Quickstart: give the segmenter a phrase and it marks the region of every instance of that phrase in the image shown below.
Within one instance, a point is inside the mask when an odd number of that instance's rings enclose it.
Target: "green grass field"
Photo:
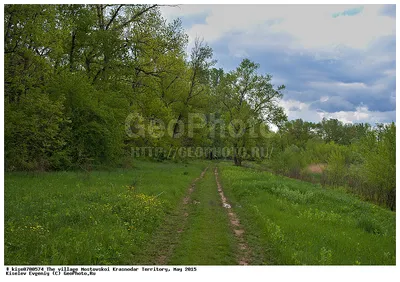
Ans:
[[[5,178],[5,265],[44,264],[75,264],[79,265],[94,264],[135,264],[135,257],[151,234],[161,223],[166,214],[175,207],[184,194],[191,180],[199,175],[205,165],[200,163],[188,164],[145,162],[135,162],[135,167],[128,170],[98,171],[89,173],[71,172],[58,172],[34,174],[28,173],[6,173]]]
[[[345,265],[366,264],[395,265],[395,213],[375,205],[359,200],[353,195],[347,194],[342,190],[325,189],[320,186],[248,168],[235,167],[228,163],[221,163],[221,178],[227,195],[231,200],[248,233],[248,240],[255,254],[255,264],[315,264],[322,265],[326,264]]]
[[[372,264],[395,265],[395,213],[372,204],[361,201],[341,190],[329,190],[316,185],[262,172],[249,168],[234,167],[230,162],[213,163],[207,162],[180,163],[135,161],[133,168],[91,172],[5,173],[5,265],[31,265],[154,264],[158,262],[182,265],[197,264],[220,265],[237,264],[236,257],[238,246],[228,220],[227,211],[221,205],[212,169],[218,164],[220,178],[226,195],[245,230],[244,236],[251,250],[250,264]],[[187,204],[181,204],[192,182],[208,165],[209,167],[203,178],[198,180]]]

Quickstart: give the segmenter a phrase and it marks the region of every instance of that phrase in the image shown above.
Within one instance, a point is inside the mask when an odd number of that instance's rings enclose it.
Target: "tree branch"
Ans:
[[[121,4],[116,10],[112,16],[110,20],[107,24],[105,29],[108,30],[108,29],[114,20],[117,16],[120,10],[124,5],[125,4]]]
[[[150,10],[159,6],[157,3],[146,8],[139,12],[135,15],[129,20],[122,24],[118,26],[117,25],[117,29],[123,28],[124,27],[128,25],[134,21],[142,15]]]

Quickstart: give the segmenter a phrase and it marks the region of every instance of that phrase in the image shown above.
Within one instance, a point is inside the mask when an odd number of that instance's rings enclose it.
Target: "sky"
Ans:
[[[162,14],[169,21],[179,17],[189,37],[189,50],[196,37],[203,38],[213,49],[217,65],[227,71],[235,69],[245,57],[260,64],[259,73],[272,74],[274,86],[285,84],[284,98],[281,102],[290,120],[300,118],[307,121],[318,122],[324,117],[338,119],[345,123],[367,122],[371,124],[396,121],[396,29],[396,18],[395,5],[181,5],[177,7],[161,7]]]

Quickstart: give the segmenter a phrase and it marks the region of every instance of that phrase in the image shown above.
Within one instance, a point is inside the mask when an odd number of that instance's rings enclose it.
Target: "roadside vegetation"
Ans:
[[[108,171],[96,171],[89,173],[76,172],[8,173],[5,180],[5,240],[4,245],[6,265],[61,265],[120,264],[124,265],[135,264],[136,256],[155,230],[160,227],[166,216],[176,207],[188,188],[190,181],[199,175],[205,165],[201,163],[185,164],[150,162],[138,162],[133,168]]]
[[[245,228],[248,232],[247,239],[254,254],[254,264],[282,264],[353,265],[361,264],[396,265],[396,250],[395,213],[379,206],[362,201],[340,189],[324,189],[320,184],[313,184],[257,170],[233,166],[229,163],[220,163],[221,178],[227,197],[231,199],[233,207],[240,217]]]
[[[385,125],[381,124],[373,128],[368,124],[344,124],[336,120],[324,120],[319,123],[313,123],[296,120],[287,123],[275,134],[271,134],[266,142],[270,153],[267,157],[258,161],[258,167],[264,169],[287,176],[321,184],[327,186],[342,187],[364,199],[395,210],[396,206],[396,125],[393,123]]]

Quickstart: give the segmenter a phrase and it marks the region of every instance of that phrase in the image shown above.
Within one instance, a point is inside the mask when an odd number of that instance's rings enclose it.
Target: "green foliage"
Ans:
[[[118,101],[118,96],[113,92],[109,91],[107,95],[93,87],[87,80],[83,80],[75,75],[71,74],[65,74],[49,86],[49,92],[56,97],[65,97],[65,114],[71,121],[71,135],[68,143],[73,149],[71,156],[73,163],[78,165],[85,164],[115,163],[117,158],[121,156],[122,152],[123,131],[122,127],[118,122],[118,111],[124,111],[123,106]],[[116,101],[111,101],[114,95]],[[120,99],[121,103],[125,100]]]
[[[68,128],[70,122],[69,118],[64,116],[63,99],[55,100],[51,100],[48,94],[38,91],[32,91],[29,95],[21,97],[18,104],[5,102],[5,152],[6,170],[24,169],[29,170],[42,170],[58,168],[69,163],[68,157],[63,149],[65,148],[69,131]]]
[[[272,168],[279,173],[293,177],[299,177],[302,170],[306,164],[306,160],[305,160],[303,151],[295,145],[292,145],[288,147],[280,154],[275,155],[275,156],[271,162],[272,164]]]
[[[280,185],[271,188],[271,193],[280,197],[286,199],[295,203],[307,203],[312,201],[314,196],[313,192],[309,191],[307,191],[304,193],[298,190],[293,190],[284,185]]]
[[[193,68],[189,67],[184,58],[187,40],[179,20],[168,23],[163,19],[157,5],[5,5],[5,50],[6,144],[6,169],[18,170],[55,169],[63,170],[79,167],[90,167],[98,165],[116,165],[129,146],[140,146],[144,144],[165,147],[172,141],[168,138],[160,140],[149,138],[134,140],[128,139],[124,130],[124,122],[129,112],[140,112],[147,120],[161,119],[168,122],[186,105],[187,98],[183,94],[187,89],[187,83],[192,80]],[[204,74],[208,71],[208,60],[213,52],[208,46],[202,53],[206,55],[200,58],[204,63],[197,64]],[[205,75],[201,73],[193,87],[202,92],[208,83],[202,80]],[[201,100],[197,97],[190,104],[201,108]],[[44,113],[42,117],[37,116],[42,109]]]
[[[362,166],[363,170],[363,175],[366,179],[368,184],[376,188],[375,190],[379,195],[380,200],[387,204],[391,209],[395,208],[396,173],[396,127],[394,123],[383,126],[374,134],[370,134],[364,144],[363,152],[364,154],[364,161]]]
[[[306,265],[352,265],[356,264],[373,265],[394,265],[396,261],[395,251],[396,247],[396,213],[370,203],[364,202],[353,195],[337,189],[323,189],[318,183],[317,185],[264,172],[253,169],[236,167],[226,162],[219,164],[221,179],[225,195],[229,198],[236,210],[249,239],[249,245],[257,254],[257,264],[289,265],[293,264]]]
[[[101,171],[88,172],[88,175],[77,172],[50,172],[33,174],[25,172],[7,172],[5,179],[5,216],[4,235],[5,265],[123,265],[138,264],[137,255],[141,253],[156,229],[160,228],[163,219],[175,209],[186,191],[191,180],[199,175],[205,165],[197,163],[190,165],[134,161],[140,169]],[[155,178],[164,180],[154,185]],[[151,253],[144,253],[151,258]]]
[[[321,265],[327,265],[332,264],[332,251],[327,249],[324,247],[322,247],[320,253],[320,261],[319,261]]]
[[[339,185],[343,184],[346,174],[347,169],[346,168],[346,163],[344,155],[342,154],[340,150],[336,150],[331,152],[331,154],[328,159],[328,167],[326,171],[327,176],[329,183],[333,184],[334,185]]]
[[[357,219],[357,223],[356,225],[357,227],[362,229],[369,233],[377,234],[381,234],[382,232],[380,227],[377,222],[369,217],[362,215],[361,217]]]
[[[254,141],[254,137],[251,136],[251,132],[261,124],[271,123],[277,125],[281,125],[287,118],[281,106],[277,103],[283,96],[282,90],[286,87],[284,85],[280,86],[275,89],[271,83],[272,75],[262,75],[258,74],[259,65],[253,62],[248,59],[244,59],[236,69],[225,75],[221,74],[221,80],[217,87],[216,91],[218,94],[218,101],[223,109],[223,115],[227,128],[228,144],[234,147],[233,157],[235,164],[240,166],[244,157],[239,153],[239,148],[249,148]]]
[[[395,157],[395,124],[382,125],[378,124],[373,129],[367,124],[343,124],[337,121],[325,120],[317,124],[307,124],[300,120],[286,123],[284,127],[279,130],[278,134],[273,135],[270,142],[274,148],[274,152],[270,158],[264,161],[264,165],[280,174],[313,182],[319,182],[324,185],[340,186],[347,190],[355,193],[363,198],[386,206],[394,210],[396,189],[395,180],[395,170],[396,166]],[[320,171],[314,172],[310,171],[309,166],[320,167]],[[346,135],[340,137],[338,131]],[[346,136],[347,142],[343,141]]]
[[[313,138],[314,132],[312,131],[316,129],[316,125],[310,122],[306,122],[301,119],[296,119],[298,120],[294,120],[286,122],[280,130],[282,134],[282,142],[284,146],[295,145],[300,148],[305,148],[307,141]]]

